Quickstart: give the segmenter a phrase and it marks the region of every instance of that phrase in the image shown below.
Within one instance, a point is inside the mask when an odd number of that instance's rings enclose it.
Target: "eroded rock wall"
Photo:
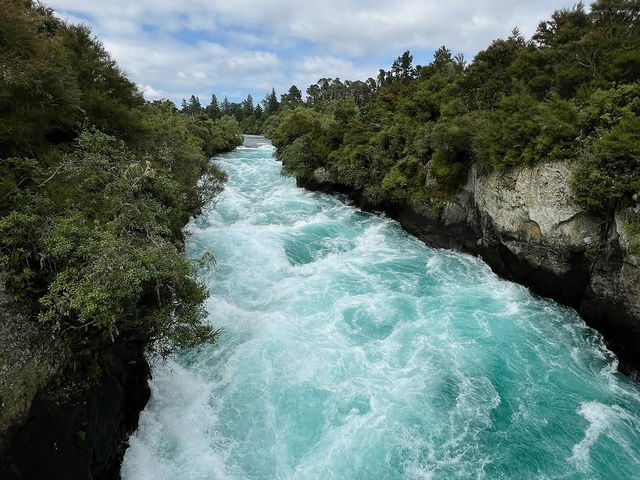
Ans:
[[[58,371],[63,360],[62,348],[49,338],[31,321],[27,318],[18,305],[5,290],[5,278],[0,274],[0,452],[6,446],[15,432],[26,419],[36,394],[50,382]]]
[[[115,343],[109,351],[101,353],[100,375],[85,385],[70,375],[64,348],[22,313],[20,308],[2,288],[0,295],[0,478],[4,480],[20,479],[39,480],[71,479],[88,480],[114,480],[119,478],[120,464],[129,434],[137,427],[138,417],[149,397],[148,379],[151,372],[144,353],[144,345],[136,343]],[[5,284],[0,277],[0,287]]]

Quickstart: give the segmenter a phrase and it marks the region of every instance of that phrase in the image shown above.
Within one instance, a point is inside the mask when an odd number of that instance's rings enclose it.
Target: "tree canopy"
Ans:
[[[94,358],[115,341],[143,342],[165,352],[177,346],[191,346],[215,339],[217,331],[205,321],[203,303],[208,291],[198,279],[195,265],[184,257],[182,227],[204,204],[221,190],[225,175],[208,161],[213,154],[232,149],[242,141],[237,122],[229,116],[202,114],[199,99],[192,95],[183,114],[170,101],[145,102],[137,87],[123,73],[87,27],[69,24],[55,17],[50,9],[29,0],[4,2],[0,25],[0,210],[0,264],[9,291],[38,326],[66,346],[70,358]]]
[[[482,172],[502,170],[549,160],[567,160],[573,165],[572,185],[576,199],[597,214],[607,217],[617,208],[633,202],[640,192],[640,123],[640,3],[636,0],[597,0],[588,11],[582,3],[554,12],[549,20],[540,23],[533,37],[527,41],[516,28],[508,38],[495,40],[469,63],[444,46],[436,50],[431,64],[414,67],[412,54],[407,50],[394,61],[389,71],[381,69],[375,79],[354,82],[323,78],[307,88],[305,104],[281,105],[280,114],[265,125],[288,174],[305,177],[320,165],[333,172],[341,182],[382,200],[404,201],[417,198],[444,199],[461,186],[472,163]]]

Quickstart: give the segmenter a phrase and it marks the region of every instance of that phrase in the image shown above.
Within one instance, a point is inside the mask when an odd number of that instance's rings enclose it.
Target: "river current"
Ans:
[[[224,330],[218,346],[180,352],[167,362],[156,362],[150,383],[152,395],[126,453],[121,472],[124,480],[285,479],[528,479],[640,479],[640,386],[617,371],[617,362],[598,336],[574,311],[532,294],[524,287],[499,279],[481,260],[463,254],[429,248],[385,217],[359,212],[342,197],[310,192],[295,187],[295,179],[280,176],[281,164],[273,159],[273,148],[261,137],[247,137],[244,146],[215,160],[230,178],[219,200],[190,223],[187,255],[196,259],[209,250],[216,258],[216,268],[202,273],[213,292],[207,304],[211,322]]]

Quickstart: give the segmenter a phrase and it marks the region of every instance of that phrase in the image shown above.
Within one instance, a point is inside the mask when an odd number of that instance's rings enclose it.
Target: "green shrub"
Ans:
[[[283,164],[283,168],[282,173],[285,175],[294,176],[302,178],[310,178],[315,168],[316,162],[313,155],[312,139],[310,135],[306,134],[297,138],[290,144],[283,148],[279,154],[279,158]]]
[[[585,150],[578,163],[571,180],[577,199],[595,211],[603,213],[609,213],[616,209],[621,203],[640,190],[640,118],[634,115],[627,115],[614,127],[599,138],[594,140]]]
[[[419,197],[423,190],[425,179],[425,173],[424,166],[415,156],[408,156],[395,163],[383,179],[381,186],[387,197],[396,200],[405,200],[411,198]]]

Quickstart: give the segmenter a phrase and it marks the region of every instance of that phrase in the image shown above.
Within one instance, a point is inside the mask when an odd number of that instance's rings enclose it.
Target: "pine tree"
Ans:
[[[263,102],[264,106],[264,110],[267,115],[273,114],[277,112],[279,108],[279,103],[275,92],[275,88],[272,88],[272,92],[266,96]]]
[[[252,116],[254,112],[253,97],[249,94],[243,103],[243,116],[247,117]]]
[[[194,95],[191,95],[191,97],[187,107],[187,113],[192,116],[194,116],[198,115],[203,112],[203,109],[201,105],[200,101],[198,97]]]
[[[231,105],[227,97],[228,96],[225,96],[221,104],[220,108],[223,115],[229,115],[231,112]]]
[[[205,112],[210,118],[215,119],[219,118],[221,115],[220,107],[217,98],[215,94],[212,94],[210,104],[205,108]]]

